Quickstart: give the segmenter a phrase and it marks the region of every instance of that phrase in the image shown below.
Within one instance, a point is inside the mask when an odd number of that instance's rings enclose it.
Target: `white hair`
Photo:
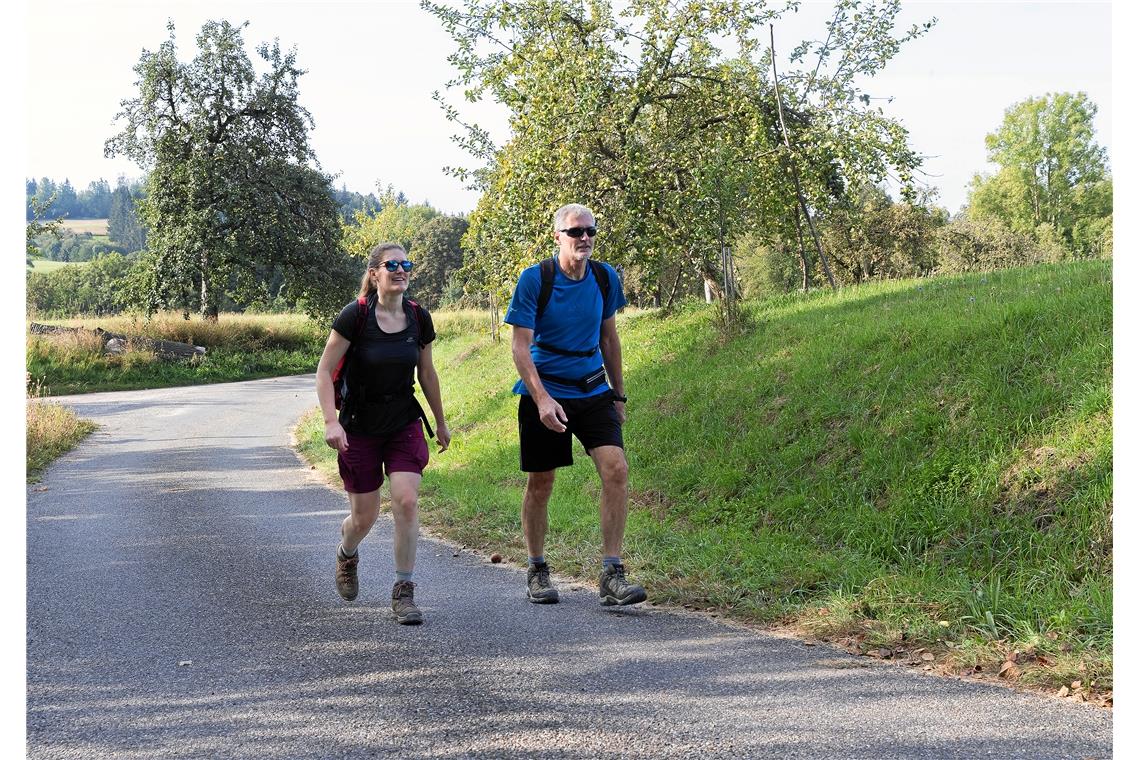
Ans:
[[[554,213],[553,222],[554,231],[559,231],[568,216],[575,214],[579,215],[588,214],[591,218],[597,220],[591,209],[583,205],[575,203],[571,203],[561,207]]]

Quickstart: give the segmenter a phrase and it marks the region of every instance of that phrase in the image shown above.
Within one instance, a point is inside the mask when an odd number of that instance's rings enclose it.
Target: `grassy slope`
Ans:
[[[656,600],[715,608],[755,621],[796,620],[812,632],[863,648],[904,642],[949,642],[954,665],[1000,662],[1011,649],[1033,650],[1056,678],[1108,679],[1112,639],[1111,530],[1111,267],[1109,262],[1083,262],[974,276],[878,284],[748,305],[746,333],[727,343],[717,340],[709,309],[701,306],[666,319],[649,312],[621,317],[630,418],[625,431],[631,467],[631,510],[626,543],[627,564]],[[436,355],[455,439],[452,450],[434,458],[425,481],[424,522],[461,541],[525,562],[517,521],[523,478],[518,469],[509,337],[500,344],[451,329],[441,314]],[[547,556],[560,571],[591,577],[598,558],[597,479],[587,458],[580,456],[577,465],[561,474],[552,501]],[[300,434],[323,457],[319,421],[310,417]]]

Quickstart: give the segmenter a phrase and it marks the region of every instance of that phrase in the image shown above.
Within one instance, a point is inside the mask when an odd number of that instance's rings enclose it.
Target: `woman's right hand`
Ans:
[[[349,446],[345,432],[339,421],[333,421],[325,424],[325,441],[328,446],[340,452],[346,451]]]

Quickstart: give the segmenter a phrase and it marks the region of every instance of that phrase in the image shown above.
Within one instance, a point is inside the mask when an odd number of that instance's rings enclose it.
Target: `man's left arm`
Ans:
[[[620,339],[616,327],[616,317],[611,317],[602,322],[599,343],[604,365],[611,388],[617,396],[625,397]],[[615,401],[615,406],[622,424],[626,421],[625,401]]]

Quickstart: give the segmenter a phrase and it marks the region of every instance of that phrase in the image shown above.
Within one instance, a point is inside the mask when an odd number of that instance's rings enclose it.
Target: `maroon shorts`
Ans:
[[[384,469],[390,475],[394,472],[413,472],[420,475],[430,459],[421,421],[417,419],[403,429],[388,437],[364,436],[347,433],[348,450],[338,453],[339,470],[346,491],[352,493],[367,493],[378,490],[382,483]]]

